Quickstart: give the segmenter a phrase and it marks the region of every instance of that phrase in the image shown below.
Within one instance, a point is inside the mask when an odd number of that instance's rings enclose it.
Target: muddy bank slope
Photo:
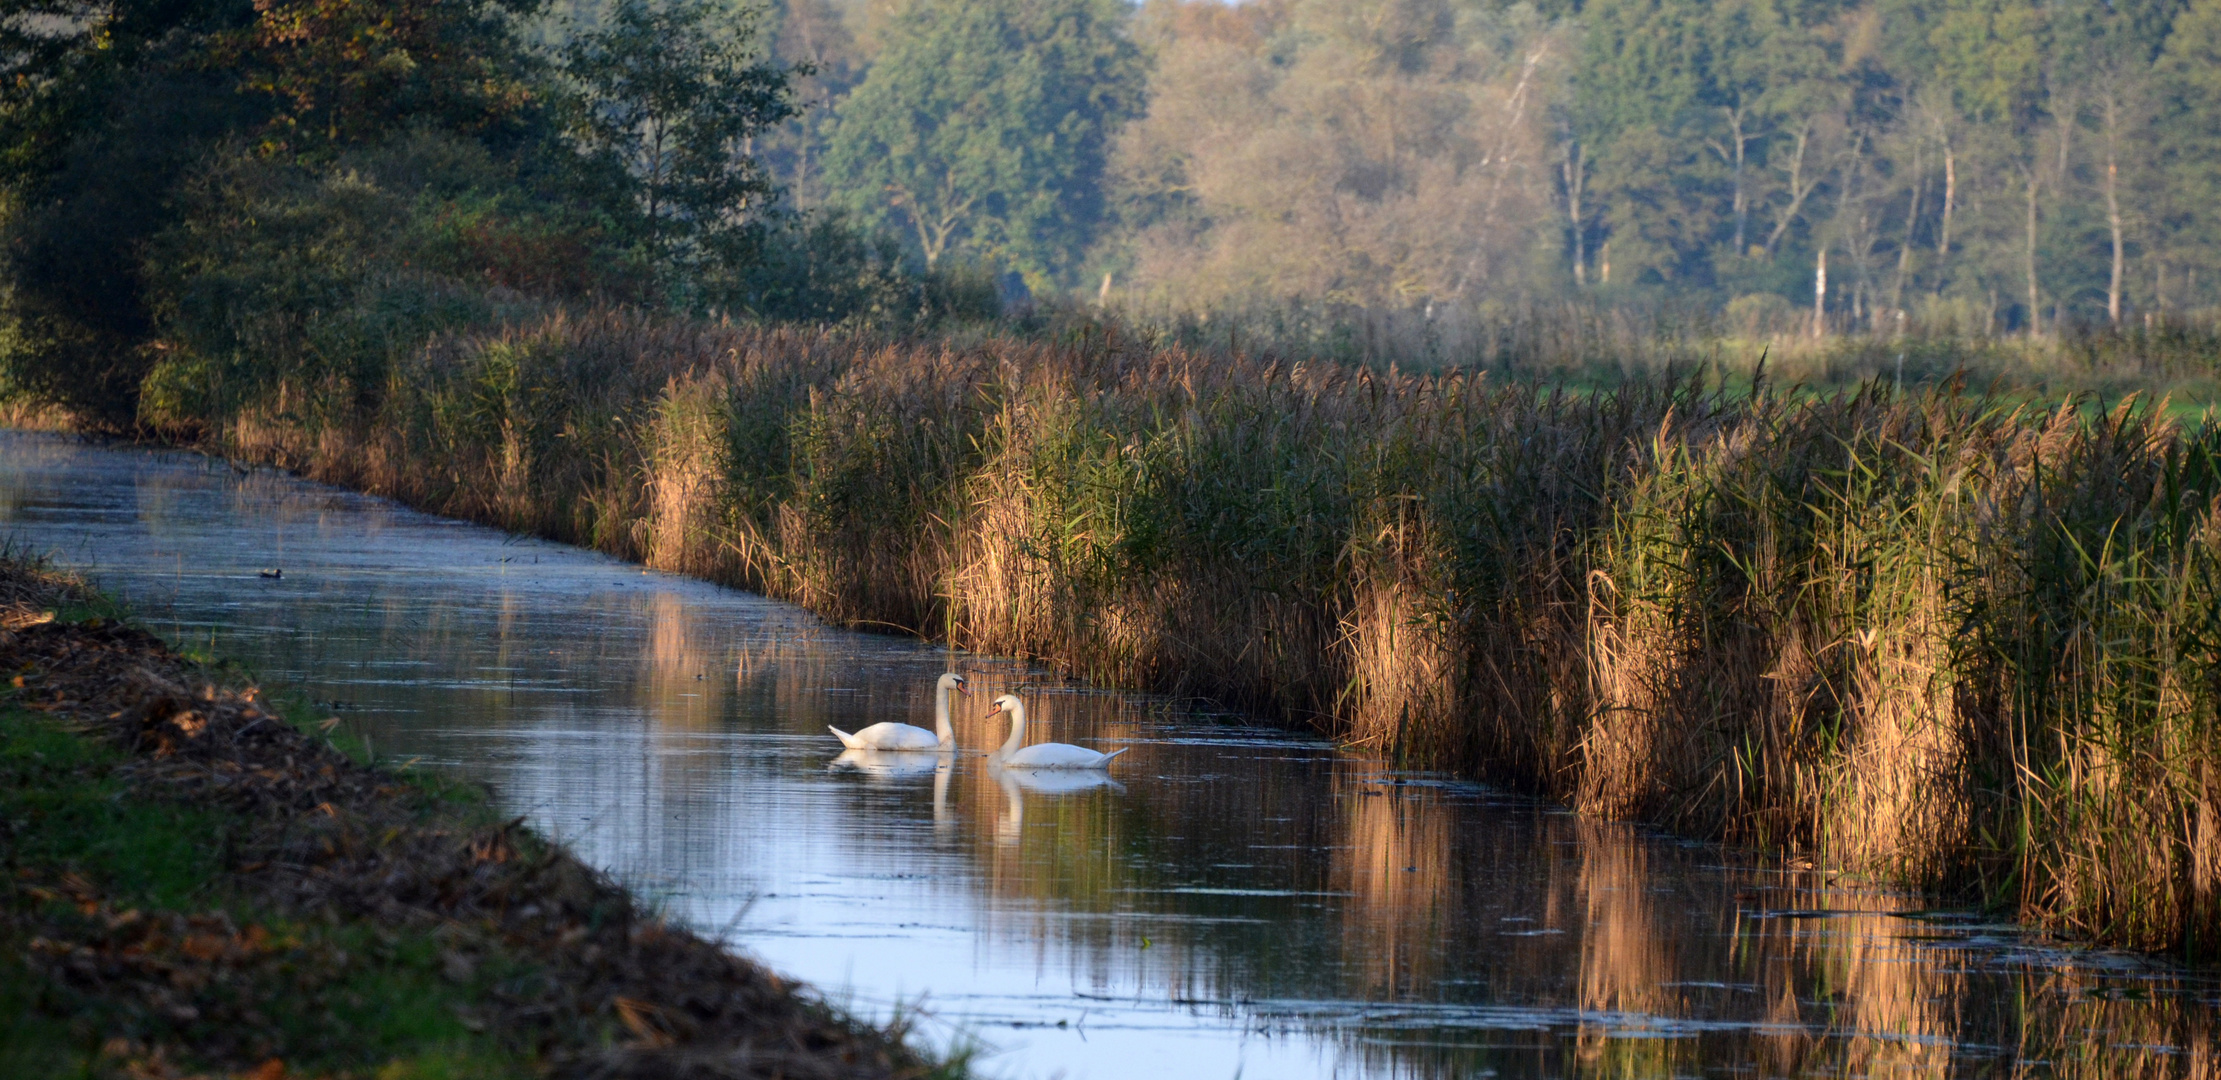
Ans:
[[[20,562],[0,561],[0,871],[0,1071],[10,1075],[206,1076],[913,1077],[962,1074],[961,1064],[933,1060],[905,1045],[902,1033],[865,1026],[718,944],[660,920],[611,882],[513,820],[499,820],[477,787],[366,766],[321,730],[114,616],[90,590]]]

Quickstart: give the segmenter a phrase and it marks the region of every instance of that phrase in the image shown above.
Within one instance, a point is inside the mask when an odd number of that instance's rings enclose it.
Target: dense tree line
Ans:
[[[889,224],[926,258],[962,257],[1023,269],[1034,285],[1197,306],[1285,296],[1420,310],[1574,295],[1681,297],[1782,326],[1806,321],[1817,302],[1835,326],[1888,327],[1903,319],[1993,333],[2119,321],[2213,305],[2221,279],[2221,0],[1259,0],[1151,0],[1138,9],[1068,0],[1029,4],[910,0],[782,0],[775,13],[779,49],[815,64],[810,115],[765,142],[771,161],[802,197]],[[945,195],[895,178],[895,168],[932,170]],[[889,130],[920,141],[897,151]]]
[[[444,333],[571,305],[612,304],[814,321],[913,316],[963,298],[906,269],[896,250],[832,218],[794,213],[754,154],[755,139],[795,114],[794,67],[768,56],[750,13],[706,0],[617,0],[566,16],[515,0],[0,0],[0,383],[0,394],[62,404],[91,426],[117,428],[261,407],[283,411],[372,402],[387,390],[395,359]]]
[[[1147,0],[651,0],[0,0],[0,391],[56,400],[112,426],[143,421],[150,391],[161,415],[194,416],[253,387],[334,399],[375,394],[393,356],[454,327],[509,319],[525,305],[614,302],[771,319],[901,321],[992,310],[1000,288],[1195,312],[1292,301],[1470,321],[1546,299],[1664,302],[1724,313],[1755,330],[1924,328],[2033,334],[2213,309],[2221,293],[2221,0]]]

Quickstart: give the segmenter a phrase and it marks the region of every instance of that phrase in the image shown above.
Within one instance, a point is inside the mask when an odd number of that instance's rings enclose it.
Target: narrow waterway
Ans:
[[[378,500],[201,458],[0,431],[0,536],[92,574],[155,628],[190,646],[246,661],[269,687],[306,696],[370,737],[380,758],[454,769],[490,782],[506,805],[690,922],[866,1015],[914,1014],[927,1038],[980,1044],[988,1075],[1078,1078],[1696,1076],[2216,1076],[2221,986],[2128,956],[2061,949],[1897,895],[1847,886],[1349,754],[1319,741],[1186,715],[1162,702],[1067,684],[1017,664],[827,627],[800,609],[554,545],[422,515]],[[846,762],[825,727],[932,721],[931,680],[946,668],[968,673],[985,693],[959,701],[960,756],[900,764]],[[1106,779],[990,773],[974,754],[1002,740],[985,700],[1010,689],[1029,699],[1034,740],[1129,748]]]

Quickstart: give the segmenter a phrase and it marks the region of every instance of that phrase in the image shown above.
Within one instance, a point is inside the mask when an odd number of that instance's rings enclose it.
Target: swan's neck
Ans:
[[[1023,744],[1025,717],[1023,704],[1013,702],[1006,710],[1010,718],[1010,730],[1008,738],[998,752],[999,756],[1007,757],[1018,750]]]
[[[955,739],[951,712],[951,700],[952,688],[945,685],[938,685],[936,695],[935,731],[938,744],[942,747],[952,747]]]

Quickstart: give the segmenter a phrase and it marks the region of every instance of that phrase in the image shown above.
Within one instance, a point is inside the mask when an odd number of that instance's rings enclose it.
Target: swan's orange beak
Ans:
[[[982,718],[990,718],[1004,711],[1004,706],[999,704]]]

